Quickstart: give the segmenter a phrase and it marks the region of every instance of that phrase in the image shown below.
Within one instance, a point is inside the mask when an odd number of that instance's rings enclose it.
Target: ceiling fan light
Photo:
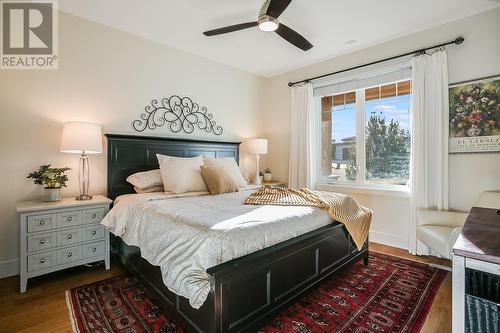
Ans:
[[[279,25],[278,20],[272,17],[266,15],[259,18],[258,28],[263,31],[270,32],[275,31],[277,30]]]

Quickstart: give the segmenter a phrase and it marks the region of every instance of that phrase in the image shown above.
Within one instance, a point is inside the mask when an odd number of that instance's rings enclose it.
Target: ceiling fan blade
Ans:
[[[278,28],[275,32],[290,43],[304,51],[306,51],[312,48],[313,46],[310,42],[298,33],[292,29],[281,23],[280,23]]]
[[[270,0],[270,2],[266,12],[267,15],[272,17],[277,18],[281,15],[291,2],[291,0]]]
[[[224,27],[208,31],[203,32],[203,34],[207,36],[211,36],[228,33],[253,27],[256,27],[258,24],[258,22],[246,22],[248,23],[243,23]]]

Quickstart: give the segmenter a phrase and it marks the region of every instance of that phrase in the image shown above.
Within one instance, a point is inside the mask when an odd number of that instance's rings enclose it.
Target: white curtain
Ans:
[[[411,215],[409,241],[409,251],[413,254],[428,255],[430,251],[425,245],[417,240],[416,233],[417,222],[416,213],[418,209],[427,208],[445,210],[449,209],[449,179],[448,156],[448,80],[447,57],[446,51],[441,49],[430,55],[426,54],[414,57],[411,61],[412,73],[412,145]]]
[[[321,124],[321,113],[316,109],[312,84],[307,83],[300,85],[296,85],[291,88],[291,115],[289,165],[289,179],[288,183],[291,188],[300,188],[306,187],[313,188],[317,177],[317,170],[320,163],[319,156],[320,152]]]

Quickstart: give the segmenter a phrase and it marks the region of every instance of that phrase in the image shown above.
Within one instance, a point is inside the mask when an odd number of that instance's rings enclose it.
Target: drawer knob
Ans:
[[[72,252],[68,252],[67,257],[71,257],[72,256]]]
[[[96,212],[95,214],[94,212],[91,216],[92,219],[95,219],[97,216]]]
[[[72,234],[69,234],[67,237],[67,239],[72,239]]]
[[[96,230],[93,230],[92,233],[92,235],[96,235]]]
[[[45,263],[45,258],[41,258],[40,261],[40,263],[43,263],[41,264]]]
[[[40,244],[44,244],[46,242],[45,239],[41,239],[40,242]]]
[[[42,225],[46,224],[45,223],[45,220],[43,219],[41,220],[40,220],[39,224]]]
[[[72,216],[68,216],[70,217],[67,217],[67,221],[72,221]]]
[[[96,247],[92,248],[92,252],[96,252],[96,248],[94,248]]]

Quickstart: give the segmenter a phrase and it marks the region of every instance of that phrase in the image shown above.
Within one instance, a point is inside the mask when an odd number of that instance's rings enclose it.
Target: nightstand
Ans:
[[[249,184],[247,187],[247,189],[254,189],[256,190],[261,188],[262,187],[267,185],[273,187],[279,187],[286,188],[288,184],[280,182],[276,182],[264,183],[264,182],[261,184]]]
[[[83,201],[78,201],[74,198],[65,198],[57,202],[29,201],[18,202],[17,211],[20,216],[20,292],[25,293],[28,279],[37,276],[79,265],[104,260],[106,269],[110,269],[110,248],[108,231],[99,223],[109,210],[110,205],[112,201],[104,196],[96,195],[91,200]]]

